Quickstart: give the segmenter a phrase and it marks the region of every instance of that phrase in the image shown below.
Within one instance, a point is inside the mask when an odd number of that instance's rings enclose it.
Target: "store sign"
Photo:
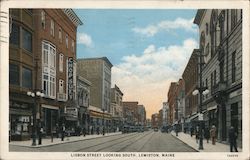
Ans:
[[[204,114],[200,113],[198,115],[198,120],[200,121],[204,120],[203,115]]]
[[[72,57],[71,56],[68,60],[68,98],[69,100],[73,100],[73,62],[74,62]]]
[[[66,112],[67,114],[72,116],[77,117],[77,108],[66,108]]]

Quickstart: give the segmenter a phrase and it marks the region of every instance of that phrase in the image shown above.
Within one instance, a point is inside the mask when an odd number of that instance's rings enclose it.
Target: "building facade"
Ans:
[[[102,126],[103,127],[105,128],[106,132],[109,132],[111,128],[111,116],[110,112],[111,98],[111,71],[112,65],[109,60],[105,57],[100,57],[102,58],[94,58],[78,59],[77,62],[77,71],[79,75],[91,82],[90,91],[90,103],[91,107],[89,109],[91,128],[96,128],[92,130],[103,130]]]
[[[151,117],[151,127],[154,128],[158,128],[159,126],[159,117],[158,113],[154,113],[156,114],[152,114]]]
[[[76,81],[74,63],[72,63],[72,72],[71,76],[72,84],[72,94],[68,93],[70,84],[69,86],[68,60],[74,62],[76,58],[76,34],[77,26],[82,24],[81,20],[76,15],[71,9],[11,9],[10,12],[11,23],[10,46],[10,121],[11,135],[13,132],[13,137],[20,134],[30,136],[31,132],[35,133],[37,131],[31,130],[35,124],[39,128],[43,128],[45,134],[49,135],[56,130],[56,126],[65,112],[66,104],[69,100],[68,95],[76,97]],[[44,95],[44,98],[38,97],[37,91],[42,92]],[[29,96],[28,97],[27,92],[34,93]]]
[[[176,105],[175,107],[176,97],[176,91],[177,83],[175,82],[171,82],[168,93],[168,97],[169,111],[169,115],[168,120],[169,124],[173,125],[172,124],[174,123],[175,117],[175,111]]]
[[[116,84],[113,89],[112,87],[111,90],[111,107],[110,111],[112,116],[112,125],[111,129],[114,131],[117,131],[122,129],[123,117],[123,111],[122,102],[123,94],[120,89]]]
[[[196,49],[194,49],[184,70],[182,77],[184,81],[185,103],[185,110],[184,114],[185,122],[185,128],[186,126],[189,130],[194,124],[195,126],[195,120],[199,118],[197,118],[198,97],[197,95],[195,96],[191,93],[196,89],[198,82],[198,57],[197,59],[198,50]]]
[[[123,101],[123,116],[125,123],[125,124],[133,126],[137,125],[139,121],[138,118],[139,117],[138,114],[139,116],[138,111],[138,102],[134,101]]]
[[[138,105],[138,125],[143,126],[147,125],[146,124],[146,111],[144,105]]]
[[[232,126],[237,129],[239,146],[242,146],[242,10],[238,9],[224,9],[202,10],[203,9],[197,11],[194,23],[199,26],[200,46],[200,51],[204,56],[204,64],[202,70],[202,85],[207,87],[210,91],[210,94],[203,96],[202,103],[202,108],[204,111],[204,115],[205,125],[209,127],[212,125],[216,125],[218,132],[217,134],[219,141],[224,141],[228,142],[228,131],[231,125]]]
[[[89,127],[90,121],[89,109],[90,101],[90,90],[91,82],[85,79],[80,76],[77,76],[77,102],[79,110],[78,114],[78,118],[79,124],[80,127],[85,129],[86,133],[89,133],[90,131]]]

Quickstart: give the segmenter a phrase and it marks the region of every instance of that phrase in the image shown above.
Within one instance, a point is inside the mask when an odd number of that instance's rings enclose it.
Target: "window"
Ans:
[[[63,72],[63,57],[64,57],[62,53],[59,55],[59,71],[62,72]]]
[[[220,82],[224,82],[224,61],[221,61],[219,65],[220,65]]]
[[[237,10],[236,9],[232,9],[231,12],[231,30],[236,26],[237,18]]]
[[[206,35],[208,35],[208,34],[209,30],[208,32],[209,28],[208,23],[206,23]]]
[[[28,88],[32,88],[32,71],[31,70],[24,67],[22,69],[22,87]]]
[[[74,41],[72,39],[72,45],[71,43],[72,51],[73,53],[75,51],[74,47],[75,49],[74,45]]]
[[[45,12],[43,11],[41,11],[41,20],[42,28],[45,29]]]
[[[51,26],[50,33],[53,37],[54,36],[54,32],[55,26],[54,27],[54,22],[51,18]]]
[[[19,79],[19,66],[18,65],[10,64],[9,67],[9,83],[13,85],[19,85],[20,84]]]
[[[222,11],[219,18],[219,22],[220,32],[220,41],[222,41],[224,37],[224,11]]]
[[[217,19],[217,10],[213,10],[212,14],[211,15],[210,27],[211,47],[211,57],[212,57],[214,56],[217,42],[216,41],[217,38],[216,33],[217,29],[216,31]]]
[[[43,73],[43,89],[45,96],[52,98],[55,98],[56,96],[56,90],[55,77],[49,74]]]
[[[14,23],[12,25],[10,37],[10,43],[15,45],[19,46],[20,31],[19,26]]]
[[[59,40],[61,44],[62,42],[62,31],[60,27],[59,29]]]
[[[68,48],[68,37],[67,33],[65,38],[66,44],[66,48]]]
[[[21,30],[23,31],[22,34],[23,32],[22,45],[23,49],[28,50],[26,51],[32,52],[32,34],[28,31],[25,29]]]
[[[59,82],[59,93],[64,93],[64,86],[63,88],[64,84],[64,80],[60,79]]]
[[[217,80],[216,70],[214,70],[214,85],[216,85],[216,78]]]
[[[45,96],[55,99],[56,97],[56,83],[55,79],[56,75],[56,49],[53,44],[50,43],[46,41],[43,41],[42,44],[42,49],[43,57],[42,55],[43,61],[43,68],[42,83]]]
[[[236,52],[235,50],[232,54],[232,83],[235,82],[236,78],[235,79],[236,75],[236,55],[235,57]]]
[[[43,55],[42,59],[43,57],[43,66],[46,66],[51,68],[54,69],[56,68],[56,48],[53,46],[55,45],[53,45],[48,42],[42,42],[43,46],[42,44]]]

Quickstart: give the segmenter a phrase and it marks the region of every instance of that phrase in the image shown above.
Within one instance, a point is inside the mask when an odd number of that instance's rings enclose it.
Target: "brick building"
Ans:
[[[138,123],[139,119],[138,121],[139,116],[138,111],[138,102],[134,101],[123,101],[123,118],[125,119],[125,123],[133,126],[134,125],[138,124]]]
[[[159,117],[158,113],[154,113],[156,114],[152,114],[151,117],[151,127],[154,128],[158,128],[159,127],[159,123],[158,120],[159,122]]]
[[[56,123],[59,123],[61,117],[65,117],[64,115],[67,111],[67,102],[71,101],[75,101],[76,95],[76,76],[75,72],[76,46],[76,34],[77,26],[82,24],[81,20],[76,15],[71,9],[10,9],[10,16],[12,20],[10,40],[10,119],[11,133],[16,136],[21,131],[26,134],[31,132],[31,126],[33,126],[33,119],[37,120],[39,129],[42,126],[46,135],[48,135],[55,131]],[[36,94],[37,90],[44,93],[44,98],[38,98]],[[34,98],[27,96],[27,92],[33,93]],[[72,84],[67,84],[72,81]],[[33,112],[33,117],[31,112]]]
[[[174,113],[176,106],[175,108],[176,95],[176,91],[175,93],[177,86],[177,82],[171,82],[171,84],[169,88],[168,95],[169,112],[168,121],[171,126],[174,122],[175,118],[175,111]]]

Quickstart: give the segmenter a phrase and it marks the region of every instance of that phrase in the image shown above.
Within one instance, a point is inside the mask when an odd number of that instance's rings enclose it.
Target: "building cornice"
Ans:
[[[72,9],[62,9],[63,11],[67,16],[73,23],[76,27],[80,25],[83,25],[82,21],[80,19]]]
[[[196,14],[195,18],[193,22],[195,24],[200,25],[202,18],[205,12],[205,9],[198,9],[198,10]]]

